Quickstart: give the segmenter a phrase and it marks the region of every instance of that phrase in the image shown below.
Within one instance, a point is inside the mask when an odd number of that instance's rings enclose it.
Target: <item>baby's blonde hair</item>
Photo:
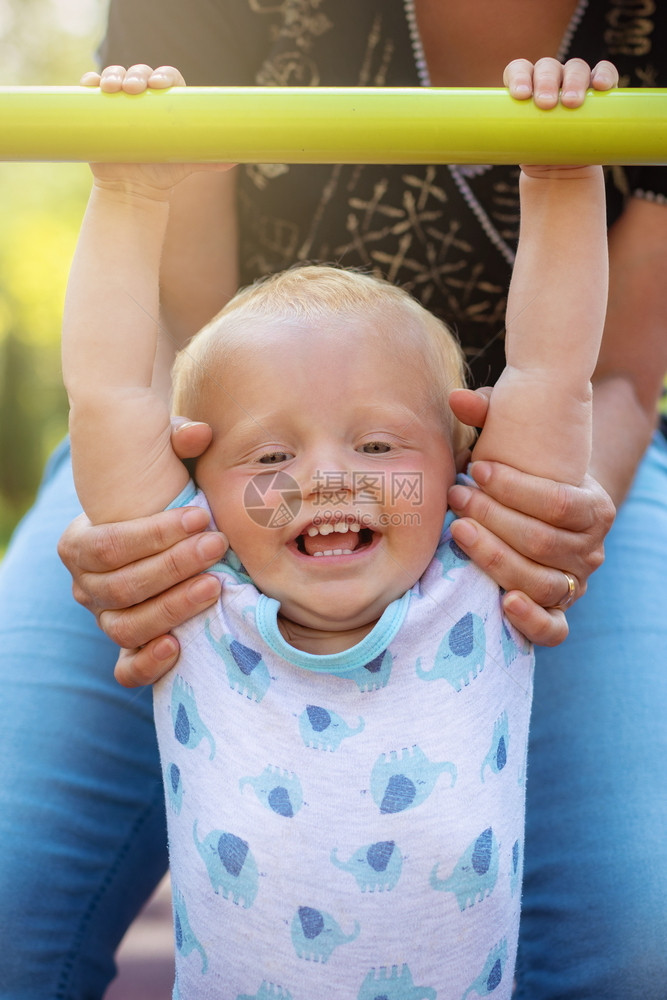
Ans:
[[[385,280],[362,272],[325,265],[301,265],[262,279],[238,292],[220,312],[190,342],[177,356],[173,370],[173,411],[194,419],[206,419],[199,411],[199,403],[213,371],[218,374],[238,347],[250,342],[249,322],[312,322],[334,317],[379,319],[383,334],[390,336],[395,349],[407,350],[411,344],[422,352],[426,378],[432,385],[431,398],[450,431],[454,453],[471,446],[475,432],[455,418],[448,405],[449,391],[466,385],[466,363],[458,340],[445,324],[426,309],[406,291]]]

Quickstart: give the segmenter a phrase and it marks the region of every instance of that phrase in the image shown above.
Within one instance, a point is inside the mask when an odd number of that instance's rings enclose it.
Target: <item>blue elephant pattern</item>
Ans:
[[[485,771],[488,767],[493,774],[498,774],[503,770],[507,763],[508,752],[509,748],[509,734],[507,713],[505,712],[494,722],[494,729],[490,748],[482,764],[481,773],[481,779],[483,783],[485,779]]]
[[[361,717],[355,726],[348,725],[340,715],[323,707],[314,705],[307,705],[299,717],[299,729],[305,746],[317,749],[333,752],[339,748],[343,740],[362,732],[366,723]]]
[[[243,777],[239,783],[239,788],[243,789],[247,784],[252,787],[258,799],[269,809],[277,815],[287,818],[292,818],[300,809],[303,803],[303,794],[301,784],[298,778],[291,772],[268,764],[258,777]]]
[[[508,955],[507,944],[504,939],[492,949],[479,976],[475,979],[462,996],[462,1000],[466,1000],[468,996],[475,993],[480,997],[487,997],[498,988],[503,981],[503,977],[506,970]]]
[[[486,657],[486,638],[484,621],[481,617],[468,611],[446,633],[437,651],[434,662],[430,670],[425,670],[419,657],[416,665],[417,675],[423,680],[433,681],[444,679],[457,691],[468,685],[484,668]]]
[[[457,544],[450,536],[449,539],[442,545],[438,549],[436,557],[441,564],[443,576],[450,581],[456,578],[452,575],[454,570],[463,568],[469,561],[469,557]]]
[[[360,847],[347,862],[340,861],[336,847],[332,849],[330,860],[335,867],[354,876],[361,891],[391,891],[396,885],[400,877],[403,861],[401,852],[394,841],[382,841]]]
[[[419,746],[410,749],[381,755],[376,761],[371,774],[371,792],[382,813],[396,813],[419,806],[426,800],[433,790],[440,775],[445,772],[451,775],[451,786],[455,785],[457,773],[456,767],[452,762],[434,763],[429,761]]]
[[[202,945],[192,930],[188,917],[184,896],[180,891],[174,888],[172,894],[175,941],[176,949],[179,955],[186,957],[196,951],[201,957],[201,973],[205,974],[208,970],[208,957]]]
[[[360,925],[356,920],[351,934],[346,935],[332,916],[310,906],[300,906],[293,917],[291,931],[293,946],[298,957],[310,961],[326,963],[335,949],[356,939],[360,931]]]
[[[199,714],[193,690],[190,686],[180,675],[176,675],[172,690],[171,711],[174,735],[179,744],[190,749],[195,749],[204,740],[208,742],[210,747],[210,760],[215,756],[215,741],[212,734],[203,722]]]
[[[391,674],[392,664],[392,656],[388,649],[384,651],[362,666],[346,674],[346,678],[353,680],[357,685],[360,691],[365,692],[374,691],[387,685]]]
[[[529,653],[530,649],[530,642],[520,633],[516,629],[510,628],[509,623],[504,620],[502,622],[502,647],[506,666],[510,664],[520,655],[525,655]]]
[[[357,1000],[436,1000],[437,994],[436,990],[431,987],[415,986],[408,965],[403,963],[402,967],[394,966],[390,968],[382,967],[370,971],[365,978],[358,995]]]
[[[196,819],[193,829],[194,842],[197,850],[205,864],[213,889],[217,894],[220,889],[225,898],[231,898],[235,904],[247,908],[253,905],[258,889],[258,868],[247,842],[235,835],[226,831],[214,830],[202,841],[198,839]]]
[[[210,621],[206,621],[205,634],[211,646],[224,662],[230,687],[248,698],[260,703],[269,688],[271,680],[268,669],[260,653],[229,635],[224,634],[218,639],[214,638],[210,628]]]
[[[181,771],[177,764],[171,762],[165,769],[163,774],[166,799],[168,804],[173,811],[178,815],[181,811],[183,800],[183,787]]]
[[[258,991],[254,995],[244,994],[238,994],[235,1000],[293,1000],[292,995],[289,991],[274,983],[263,981]]]
[[[457,863],[451,876],[446,879],[439,879],[437,875],[438,866],[435,867],[431,875],[431,887],[439,891],[451,891],[455,895],[461,911],[482,900],[493,892],[498,878],[499,860],[499,846],[490,826],[477,837]]]

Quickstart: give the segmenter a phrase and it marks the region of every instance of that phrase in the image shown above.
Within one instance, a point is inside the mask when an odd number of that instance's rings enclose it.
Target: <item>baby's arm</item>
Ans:
[[[507,463],[523,471],[552,480],[579,485],[587,471],[591,446],[592,400],[591,377],[595,367],[604,324],[607,293],[607,261],[605,195],[601,167],[524,167],[520,178],[521,222],[519,246],[509,292],[506,326],[506,368],[494,388],[484,429],[473,453],[473,459],[489,459]]]
[[[187,481],[187,473],[170,446],[169,400],[163,388],[152,385],[158,330],[160,257],[168,219],[170,190],[193,169],[179,165],[133,165],[93,164],[95,179],[74,258],[66,298],[63,331],[63,373],[70,401],[70,427],[76,487],[85,512],[94,523],[155,513],[177,495]],[[127,78],[144,80],[144,89],[152,73],[148,67],[134,67]],[[172,72],[169,82],[183,82]]]

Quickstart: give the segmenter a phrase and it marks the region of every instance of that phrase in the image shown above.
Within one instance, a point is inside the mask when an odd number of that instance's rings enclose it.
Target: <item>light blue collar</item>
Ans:
[[[410,602],[411,590],[388,606],[373,628],[359,643],[342,652],[322,655],[313,654],[299,650],[287,643],[279,629],[277,619],[280,604],[277,600],[260,594],[256,609],[256,624],[263,641],[280,657],[296,666],[320,673],[344,675],[368,664],[386,649],[396,636],[404,620]]]

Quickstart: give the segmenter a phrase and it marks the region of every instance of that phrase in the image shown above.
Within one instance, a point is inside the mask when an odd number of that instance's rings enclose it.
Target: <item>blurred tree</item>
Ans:
[[[94,66],[94,50],[101,36],[106,9],[106,0],[0,0],[0,81],[1,85],[24,84],[36,84],[52,85],[77,83],[80,73]]]
[[[0,400],[0,553],[16,521],[32,500],[46,456],[66,430],[66,399],[61,383],[59,351],[60,324],[67,274],[90,185],[87,165],[0,163]],[[107,0],[0,0],[0,85],[75,84],[84,71],[94,66],[94,52],[103,31]]]

